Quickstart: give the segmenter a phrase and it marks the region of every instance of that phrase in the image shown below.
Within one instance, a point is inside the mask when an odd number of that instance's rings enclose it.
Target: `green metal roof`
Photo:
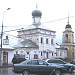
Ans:
[[[20,42],[13,47],[18,48],[23,47],[28,48],[38,48],[38,47],[33,41],[29,39],[25,39],[25,40]]]

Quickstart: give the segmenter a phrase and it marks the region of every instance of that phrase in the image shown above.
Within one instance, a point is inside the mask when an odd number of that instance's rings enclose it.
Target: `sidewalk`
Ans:
[[[12,67],[14,65],[12,64],[7,64],[9,65],[4,65],[0,66],[0,68],[8,67]]]

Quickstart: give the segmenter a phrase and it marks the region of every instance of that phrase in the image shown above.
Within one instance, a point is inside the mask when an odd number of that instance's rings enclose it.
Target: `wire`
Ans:
[[[16,38],[23,38],[22,35],[18,36],[11,35],[6,33],[2,33],[4,34],[15,37]],[[23,34],[23,36],[26,36],[28,34]],[[32,33],[30,36],[27,37],[30,37],[32,38]],[[35,35],[33,36],[37,36],[39,35]]]
[[[64,18],[56,20],[45,22],[41,24],[47,23],[54,22],[66,19],[69,17],[65,18]],[[71,16],[69,18],[73,17],[75,16]]]
[[[5,33],[2,33],[4,34],[15,37],[15,38],[19,38],[16,36]]]
[[[66,18],[63,18],[56,20],[46,22],[40,23],[42,24],[47,23],[54,22],[66,19],[69,17]],[[3,26],[6,27],[19,27],[17,26]],[[28,25],[18,25],[21,26],[30,26]],[[71,16],[69,18],[73,17],[75,16]],[[11,31],[13,31],[12,29]],[[31,23],[31,25],[32,25],[32,24]],[[1,26],[0,25],[0,27],[1,27]],[[16,28],[16,30],[17,30],[17,29]]]
[[[11,35],[9,34],[3,33],[10,36],[13,36],[9,38],[15,39],[16,41],[16,38],[21,38],[21,39],[25,40],[25,38],[20,36],[21,37]],[[38,42],[41,43],[43,46],[45,44],[49,45],[50,43],[47,44],[45,41],[45,43],[43,42],[44,43]],[[30,37],[30,39],[34,38],[31,36],[33,35],[28,36]],[[33,36],[37,36],[39,35],[35,35]],[[15,38],[11,38],[13,37],[15,37]],[[35,42],[36,42],[36,41],[35,40]]]
[[[66,19],[69,17],[65,18],[64,18],[52,21],[42,23],[42,24],[47,23],[58,21],[65,19]],[[19,29],[13,29],[15,30],[4,31],[3,33],[7,34],[6,33],[6,32],[15,31],[21,30]],[[16,38],[22,38],[20,37],[14,36],[9,34],[6,35],[12,36]],[[69,18],[74,17],[75,16],[70,16]],[[8,27],[7,25],[6,27]],[[23,29],[22,27],[21,29]],[[23,26],[23,25],[22,24],[22,26]],[[24,24],[24,26],[25,26],[25,25]],[[29,24],[29,26],[30,26],[30,25]],[[12,26],[11,25],[11,27],[12,27]],[[32,35],[31,34],[31,36],[32,36]],[[36,35],[35,34],[35,36],[36,36]]]
[[[19,27],[17,26],[2,26],[5,27]],[[29,26],[27,25],[18,25],[21,26]],[[1,25],[0,27],[2,27]]]

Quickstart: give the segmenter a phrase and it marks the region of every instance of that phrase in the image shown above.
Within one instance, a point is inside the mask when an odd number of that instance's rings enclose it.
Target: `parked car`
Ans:
[[[75,65],[75,59],[72,59],[70,63]]]
[[[54,65],[55,64],[60,65],[65,67],[64,71],[71,72],[72,73],[75,68],[75,65],[70,63],[68,63],[60,59],[48,59],[44,61],[48,62],[50,64]]]
[[[12,62],[13,64],[22,63],[20,62],[27,60],[25,58],[19,57],[13,57]]]
[[[28,60],[24,61],[19,64],[14,64],[13,66],[13,70],[15,73],[19,73],[23,75],[37,74],[44,74],[47,73],[45,74],[56,75],[61,75],[62,71],[64,68],[63,66],[51,65],[50,65],[46,62],[43,60],[38,59],[34,59],[32,60]]]

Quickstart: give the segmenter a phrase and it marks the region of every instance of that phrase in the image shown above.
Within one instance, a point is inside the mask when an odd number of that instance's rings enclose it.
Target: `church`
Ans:
[[[62,47],[67,48],[67,60],[70,61],[75,58],[75,50],[74,37],[74,31],[73,33],[72,28],[70,24],[69,23],[69,16],[68,18],[68,23],[65,27],[65,31],[63,31],[62,40],[61,48]]]
[[[38,59],[36,58],[40,59],[55,58],[61,58],[59,57],[63,58],[67,58],[67,52],[66,48],[62,48],[62,51],[61,48],[56,48],[56,41],[55,43],[56,37],[56,31],[51,30],[46,27],[44,27],[41,23],[41,19],[42,13],[36,6],[36,9],[32,11],[32,24],[25,28],[23,28],[17,31],[18,33],[18,44],[15,45],[14,48],[15,46],[14,55],[20,54],[19,55],[26,58],[27,59]],[[62,56],[61,54],[62,52]]]

